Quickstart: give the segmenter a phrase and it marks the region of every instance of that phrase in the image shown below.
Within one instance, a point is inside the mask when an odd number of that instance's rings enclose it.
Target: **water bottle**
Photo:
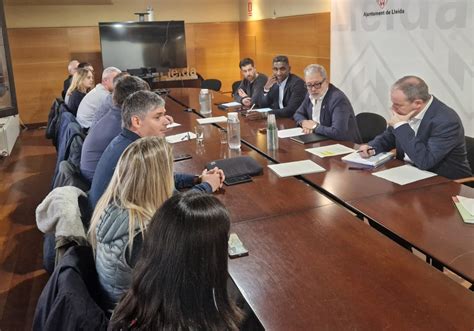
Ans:
[[[211,113],[211,96],[208,89],[201,89],[200,92],[199,97],[200,109],[200,113],[203,114],[207,114]]]
[[[229,112],[228,115],[227,126],[227,130],[228,144],[230,149],[240,149],[241,145],[240,136],[240,122],[238,118],[238,113],[234,112]]]
[[[278,148],[278,131],[275,116],[274,114],[269,114],[267,120],[267,150],[277,150]]]

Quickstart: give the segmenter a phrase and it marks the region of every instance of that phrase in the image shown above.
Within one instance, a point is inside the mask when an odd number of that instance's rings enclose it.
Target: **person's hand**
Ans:
[[[310,120],[304,120],[301,122],[301,126],[302,128],[304,133],[307,134],[312,133],[314,129],[315,125],[317,125],[318,124],[314,121]]]
[[[201,177],[201,181],[204,182],[208,183],[211,187],[213,192],[217,191],[218,189],[222,187],[225,177],[223,171],[216,167],[210,170],[203,170]]]
[[[366,144],[359,146],[358,154],[359,153],[361,157],[366,158],[370,157],[376,154],[374,148]]]
[[[246,118],[249,120],[257,120],[264,119],[265,117],[264,113],[262,113],[255,111],[248,111],[247,114]]]
[[[409,114],[403,115],[399,114],[393,111],[392,112],[392,116],[387,123],[388,123],[388,125],[393,127],[395,125],[400,122],[406,122],[412,118],[415,114],[418,111],[415,109],[408,113]]]
[[[252,101],[250,97],[246,97],[241,100],[243,105],[249,107],[251,107],[252,103]]]
[[[248,96],[244,90],[240,88],[239,87],[238,92],[239,96],[243,98],[245,97],[249,97]]]
[[[169,115],[165,115],[166,118],[169,122],[169,124],[173,124],[174,122],[174,121],[173,117]]]
[[[264,87],[264,90],[270,90],[270,89],[277,81],[277,80],[276,76],[272,76],[268,78],[267,82]]]

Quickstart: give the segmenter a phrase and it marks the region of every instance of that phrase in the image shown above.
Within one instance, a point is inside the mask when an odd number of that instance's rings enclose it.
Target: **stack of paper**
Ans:
[[[271,165],[267,166],[280,177],[285,177],[294,176],[312,173],[323,172],[326,170],[317,164],[310,160],[305,160],[301,161],[291,162]]]
[[[434,173],[422,170],[410,165],[401,166],[382,171],[377,172],[372,174],[378,177],[382,178],[400,185],[404,185],[424,179],[436,176],[436,174]]]
[[[242,105],[242,104],[238,102],[232,101],[234,102],[223,103],[218,106],[220,106],[224,108],[237,107],[243,106]]]
[[[330,145],[319,147],[314,148],[306,149],[306,151],[322,158],[332,156],[340,155],[354,152],[355,150],[353,149],[340,144],[332,144],[334,145]]]
[[[166,141],[171,144],[172,144],[189,140],[196,139],[196,134],[195,134],[192,132],[186,132],[182,133],[169,136],[166,136]]]
[[[342,160],[348,162],[360,164],[375,167],[379,166],[386,162],[390,160],[394,157],[392,153],[388,152],[384,153],[380,153],[376,155],[372,156],[368,158],[364,158],[357,152],[355,152],[350,154],[343,157]]]
[[[181,124],[174,122],[175,123],[168,124],[167,127],[168,129],[181,126]]]
[[[225,116],[220,116],[216,117],[202,118],[197,119],[197,122],[200,124],[207,124],[218,123],[227,122],[227,117]]]
[[[470,223],[474,224],[474,199],[460,196],[452,197],[452,198],[462,218],[465,223]]]
[[[299,127],[295,128],[281,130],[278,130],[278,137],[281,138],[287,138],[292,137],[299,136],[304,134],[303,129]]]
[[[252,111],[263,113],[272,111],[272,109],[270,108],[257,108],[259,109],[253,108],[255,109],[248,110],[248,112],[254,112]]]

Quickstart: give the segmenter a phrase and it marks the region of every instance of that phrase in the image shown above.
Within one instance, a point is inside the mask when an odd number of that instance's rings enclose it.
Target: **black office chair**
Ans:
[[[220,91],[222,84],[220,80],[216,79],[206,79],[201,82],[201,88],[206,89],[210,89],[216,91]]]
[[[241,83],[240,79],[239,81],[235,81],[232,85],[232,94],[233,96],[237,94],[237,91]]]
[[[465,136],[465,140],[467,153],[467,158],[470,166],[473,173],[473,176],[456,180],[456,182],[467,185],[467,186],[474,187],[474,137],[471,137]]]
[[[367,143],[381,133],[385,131],[387,124],[385,118],[375,113],[363,112],[356,115],[356,120],[361,136],[363,143]]]

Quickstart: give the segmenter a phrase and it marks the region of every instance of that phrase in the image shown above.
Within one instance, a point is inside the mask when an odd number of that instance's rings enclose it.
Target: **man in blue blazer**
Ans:
[[[311,64],[304,69],[305,86],[308,92],[303,102],[296,112],[293,117],[297,124],[302,127],[305,133],[315,133],[323,135],[335,140],[344,140],[357,143],[361,143],[361,138],[355,118],[353,109],[349,100],[343,92],[333,85],[328,82],[326,70],[323,66],[316,64]]]
[[[396,148],[398,158],[411,163],[423,170],[427,170],[451,179],[457,179],[471,176],[471,170],[467,158],[464,131],[462,123],[455,111],[440,101],[429,93],[427,84],[420,78],[415,76],[406,76],[396,81],[391,90],[392,112],[392,118],[388,121],[389,126],[385,132],[375,138],[367,144],[360,147],[361,155],[367,157]]]
[[[299,77],[291,73],[291,69],[288,58],[287,56],[279,55],[273,59],[272,71],[273,75],[269,77],[263,89],[263,91],[259,96],[258,105],[263,108],[267,107],[273,109],[268,113],[275,114],[276,118],[283,117],[287,117],[291,118],[302,102],[306,93],[303,80]],[[253,120],[260,119],[266,117],[267,113],[249,112],[246,118]]]

